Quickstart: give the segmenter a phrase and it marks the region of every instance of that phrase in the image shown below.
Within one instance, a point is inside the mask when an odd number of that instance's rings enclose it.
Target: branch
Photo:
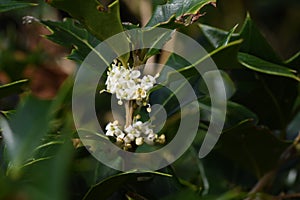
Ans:
[[[293,194],[282,194],[277,197],[275,197],[276,199],[277,200],[292,199],[300,199],[300,193],[295,193]]]
[[[278,163],[276,167],[272,170],[267,173],[262,177],[259,180],[256,184],[251,190],[248,194],[248,197],[244,200],[252,200],[253,198],[253,194],[260,192],[262,192],[266,187],[271,185],[271,183],[276,175],[281,166],[287,161],[295,156],[296,151],[297,153],[296,145],[299,144],[300,140],[300,132],[299,132],[293,143],[282,153],[278,161]],[[294,198],[299,197],[297,193],[296,196],[297,197],[289,197],[292,195],[296,195],[294,194],[289,194],[288,197],[286,197],[287,195],[279,197],[282,199]]]

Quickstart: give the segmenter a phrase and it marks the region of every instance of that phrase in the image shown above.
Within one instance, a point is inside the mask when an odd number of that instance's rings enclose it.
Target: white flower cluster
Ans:
[[[156,82],[158,75],[154,76],[148,75],[142,76],[140,71],[132,68],[127,68],[121,65],[122,64],[114,60],[114,62],[107,72],[108,77],[105,83],[106,87],[105,91],[116,95],[119,105],[123,105],[123,101],[134,101],[135,104],[139,106],[148,106],[147,111],[151,112],[150,104],[147,104],[148,98],[148,94],[149,90],[153,87]],[[152,126],[150,121],[146,122],[138,121],[137,115],[130,124],[123,127],[119,126],[118,121],[111,122],[106,125],[106,135],[116,138],[116,144],[125,150],[129,150],[134,146],[139,146],[145,143],[152,145],[157,144],[161,144],[165,143],[165,135],[158,135],[153,132]],[[133,104],[126,104],[126,106],[133,106]]]
[[[157,75],[155,76],[147,75],[140,78],[141,74],[140,71],[136,70],[130,68],[128,69],[121,65],[120,63],[114,62],[108,72],[108,76],[106,82],[106,91],[112,94],[116,94],[118,100],[118,104],[121,105],[123,104],[122,100],[136,100],[138,104],[147,97],[147,92],[153,87],[156,82]]]
[[[116,144],[120,146],[124,149],[127,150],[131,148],[132,148],[132,142],[133,142],[138,146],[142,145],[144,143],[148,143],[146,144],[152,145],[156,143],[161,144],[165,143],[165,135],[163,134],[159,136],[153,132],[153,129],[151,128],[151,124],[148,120],[148,122],[135,121],[131,126],[125,127],[123,132],[120,125],[119,127],[118,121],[114,121],[107,124],[106,128],[106,135],[108,136],[112,136],[116,138]]]

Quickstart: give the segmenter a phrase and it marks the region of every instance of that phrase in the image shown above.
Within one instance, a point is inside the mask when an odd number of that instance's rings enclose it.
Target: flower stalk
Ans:
[[[132,124],[133,120],[134,107],[133,106],[134,101],[132,100],[128,100],[130,101],[126,101],[125,106],[126,117],[125,128],[126,128]]]

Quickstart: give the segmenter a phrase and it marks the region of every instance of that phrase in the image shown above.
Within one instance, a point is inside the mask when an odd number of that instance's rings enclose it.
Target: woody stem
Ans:
[[[132,124],[133,116],[134,109],[133,106],[133,100],[128,100],[130,101],[126,101],[125,103],[126,119],[125,127],[127,127]]]

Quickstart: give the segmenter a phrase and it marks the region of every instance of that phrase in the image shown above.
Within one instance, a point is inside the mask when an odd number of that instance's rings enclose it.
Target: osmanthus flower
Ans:
[[[165,142],[165,135],[163,134],[159,136],[153,132],[152,125],[150,121],[145,122],[139,121],[137,121],[133,122],[133,124],[123,128],[123,130],[122,131],[121,126],[118,125],[118,121],[114,121],[107,124],[106,128],[106,135],[108,136],[112,136],[116,138],[116,144],[122,148],[126,150],[130,149],[131,148],[133,143],[138,146],[142,145],[142,144],[146,143],[150,145],[159,144],[164,144]]]
[[[148,99],[148,93],[153,87],[156,83],[156,79],[158,75],[154,76],[148,75],[142,76],[140,71],[130,67],[127,68],[121,65],[121,63],[114,61],[112,65],[109,69],[107,73],[108,77],[105,83],[106,87],[105,91],[116,95],[119,105],[123,105],[123,101],[134,101],[137,106],[148,106],[147,111],[151,113],[151,106],[147,103]],[[111,122],[107,124],[106,128],[106,135],[112,137],[116,138],[116,144],[125,150],[128,150],[132,148],[132,145],[139,146],[145,143],[150,145],[159,144],[165,144],[165,137],[163,134],[159,136],[153,131],[153,127],[150,121],[145,122],[139,121],[137,117],[132,120],[127,120],[129,121],[126,126],[122,127],[118,124],[118,121]],[[132,106],[131,109],[135,109]]]
[[[126,68],[116,61],[114,61],[111,68],[110,67],[107,73],[108,77],[105,83],[107,90],[103,90],[112,94],[116,94],[118,101],[119,106],[123,104],[123,100],[135,100],[139,104],[144,100],[145,100],[147,96],[147,92],[152,88],[156,82],[156,79],[159,75],[154,76],[148,75],[141,77],[141,72],[132,68]]]
[[[106,128],[106,135],[109,136],[113,136],[123,138],[125,135],[122,130],[121,130],[117,120],[116,120],[113,122],[114,123],[110,122],[107,124],[105,130]]]

